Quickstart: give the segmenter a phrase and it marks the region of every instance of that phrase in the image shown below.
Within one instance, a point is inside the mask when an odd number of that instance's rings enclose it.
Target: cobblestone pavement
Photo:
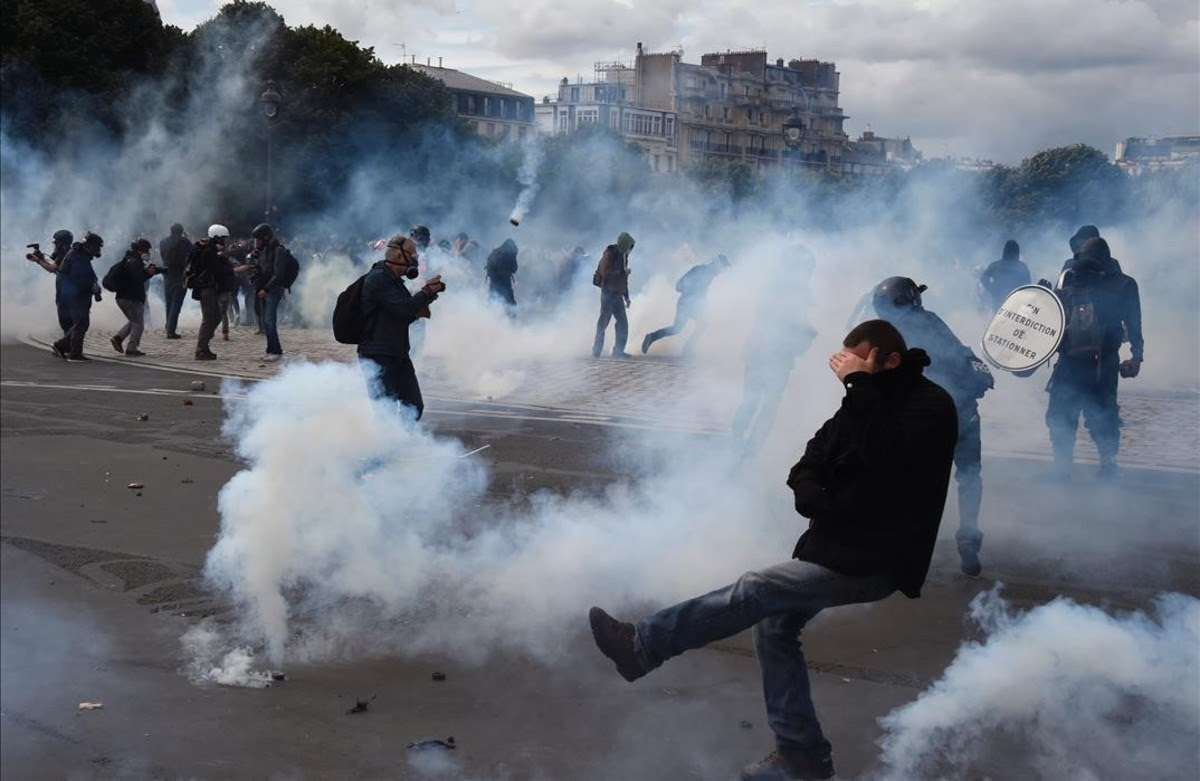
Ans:
[[[676,359],[637,356],[625,359],[593,358],[586,356],[489,370],[475,374],[450,373],[437,359],[423,359],[418,366],[425,397],[485,403],[491,401],[569,412],[581,417],[613,415],[617,410],[622,417],[664,427],[714,431],[727,431],[741,386],[741,370],[708,363],[689,363]],[[91,357],[206,375],[256,380],[271,377],[290,360],[353,362],[354,347],[336,343],[328,331],[304,329],[280,329],[286,357],[281,363],[263,362],[264,338],[249,327],[234,327],[227,342],[218,333],[211,347],[220,356],[216,362],[194,361],[194,334],[186,331],[183,340],[166,340],[161,329],[147,329],[141,347],[146,356],[132,359],[115,353],[109,341],[114,332],[94,328],[87,336],[85,352]],[[1125,465],[1200,472],[1200,391],[1161,391],[1124,383],[1120,392],[1123,425],[1120,462]],[[984,453],[990,455],[1050,459],[1050,449],[1042,418],[1046,396],[1039,392],[1045,378],[1023,386],[1019,397],[1004,383],[982,401]],[[1095,463],[1096,451],[1081,424],[1076,460]],[[47,347],[51,339],[43,335],[27,341]]]

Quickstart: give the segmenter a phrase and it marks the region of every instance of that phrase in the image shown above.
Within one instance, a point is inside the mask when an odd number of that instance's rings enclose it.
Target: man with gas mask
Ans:
[[[377,372],[379,394],[391,399],[412,410],[415,418],[419,420],[423,412],[423,401],[410,354],[409,327],[420,318],[430,316],[429,306],[445,288],[439,275],[429,278],[420,290],[411,294],[403,280],[419,277],[417,243],[410,237],[396,235],[387,241],[384,260],[376,262],[363,279],[361,309],[364,322],[364,334],[356,352],[368,373]]]
[[[65,304],[71,320],[71,325],[64,337],[52,344],[52,352],[57,356],[73,362],[90,360],[82,352],[84,338],[90,326],[90,311],[93,300],[100,301],[102,297],[98,278],[91,262],[101,255],[104,242],[100,235],[87,231],[82,242],[73,244],[58,265],[59,297]]]
[[[982,498],[981,429],[978,402],[994,385],[994,379],[987,365],[960,341],[940,317],[923,307],[921,295],[927,288],[906,277],[889,277],[878,284],[871,293],[872,304],[877,316],[890,322],[901,332],[907,345],[925,350],[932,362],[926,373],[928,378],[946,390],[955,402],[958,418],[958,436],[954,454],[955,476],[958,492],[959,527],[955,535],[962,573],[976,577],[981,571],[979,553],[983,536],[977,526]]]

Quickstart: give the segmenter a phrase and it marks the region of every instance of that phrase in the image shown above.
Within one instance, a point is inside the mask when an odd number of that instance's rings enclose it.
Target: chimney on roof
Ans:
[[[778,67],[783,67],[785,62],[783,57],[777,58],[776,65]]]
[[[643,52],[643,43],[639,41],[636,46],[637,52],[640,56]]]
[[[443,59],[440,55],[439,57],[439,69],[442,68],[442,63]]]
[[[427,67],[430,67],[431,65],[431,57],[427,57]]]

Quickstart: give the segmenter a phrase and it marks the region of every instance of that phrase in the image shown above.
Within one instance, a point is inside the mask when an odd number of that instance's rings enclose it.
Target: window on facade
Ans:
[[[571,87],[571,102],[579,102],[579,87]]]
[[[577,114],[577,120],[579,124],[588,123],[598,123],[599,115],[598,109],[580,109]]]
[[[483,112],[484,116],[492,116],[491,108],[492,106],[492,102],[490,98],[486,97],[483,100]]]
[[[673,172],[674,168],[674,158],[671,156],[666,156],[666,168],[668,173]]]
[[[656,114],[652,119],[652,134],[657,136],[662,134],[661,130],[662,122],[661,123],[662,117]]]
[[[730,117],[730,111],[728,107],[722,107],[722,120],[728,121]]]
[[[497,116],[503,118],[506,116],[507,108],[507,101],[503,99],[498,99],[498,112]]]
[[[618,130],[620,127],[620,115],[617,110],[610,108],[609,111],[609,126],[614,130]]]
[[[660,155],[654,154],[652,160],[652,171],[658,172],[660,168]]]
[[[471,114],[476,114],[476,99],[474,95],[467,95],[467,112]]]
[[[559,132],[566,132],[569,128],[569,115],[565,111],[559,114]]]
[[[666,117],[665,120],[665,134],[669,137],[674,135],[674,117]]]

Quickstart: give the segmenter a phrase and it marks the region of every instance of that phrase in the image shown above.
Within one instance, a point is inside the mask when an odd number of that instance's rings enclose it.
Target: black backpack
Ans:
[[[104,288],[109,291],[115,293],[119,292],[121,285],[125,260],[121,259],[112,265],[105,274],[101,283]]]
[[[1071,271],[1066,274],[1059,295],[1065,309],[1066,319],[1065,331],[1059,350],[1063,355],[1072,358],[1096,359],[1102,351],[1106,329],[1095,295],[1095,290],[1102,278],[1096,275]]]
[[[360,344],[367,334],[367,319],[363,310],[363,290],[366,274],[359,277],[338,295],[332,317],[332,324],[335,341],[344,344]]]
[[[276,257],[276,264],[282,260],[284,265],[282,269],[276,272],[280,276],[283,287],[290,290],[298,277],[299,271],[299,265],[298,261],[291,252],[284,249],[282,258]]]

